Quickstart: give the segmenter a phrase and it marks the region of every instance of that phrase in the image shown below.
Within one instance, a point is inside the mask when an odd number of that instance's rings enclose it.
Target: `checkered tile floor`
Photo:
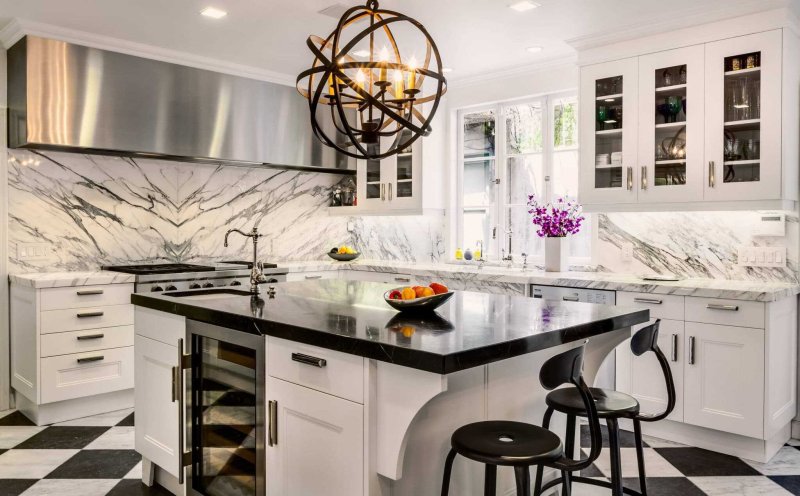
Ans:
[[[149,495],[168,496],[169,492],[157,487],[149,488],[141,484],[141,458],[134,450],[133,410],[124,410],[44,427],[37,427],[18,412],[0,412],[0,496],[104,496],[142,496]],[[648,472],[648,492],[650,496],[768,496],[800,495],[800,441],[791,441],[767,464],[745,461],[734,457],[646,437],[645,459]],[[627,487],[638,489],[635,451],[632,434],[624,432],[621,440],[623,473]],[[610,476],[608,450],[604,449],[598,461],[582,475],[606,479]],[[608,489],[576,484],[572,493],[577,496],[609,496]],[[588,446],[588,428],[582,427],[582,446]]]

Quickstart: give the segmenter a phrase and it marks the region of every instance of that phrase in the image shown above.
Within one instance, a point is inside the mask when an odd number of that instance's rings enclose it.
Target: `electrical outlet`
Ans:
[[[22,260],[34,261],[37,260],[44,260],[49,258],[50,252],[49,243],[17,243],[17,259]]]
[[[769,267],[780,268],[786,266],[786,247],[752,247],[742,246],[738,248],[738,265],[748,267]]]
[[[634,245],[631,243],[624,243],[621,247],[621,258],[623,262],[632,262],[634,258],[634,254],[633,253],[634,249]]]

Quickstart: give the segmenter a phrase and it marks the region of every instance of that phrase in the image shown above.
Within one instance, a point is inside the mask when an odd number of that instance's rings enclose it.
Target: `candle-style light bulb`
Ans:
[[[396,69],[394,72],[394,83],[395,87],[394,89],[395,99],[399,100],[403,98],[403,75],[401,71]]]
[[[356,74],[356,82],[359,87],[363,89],[366,77],[363,71],[359,68]]]
[[[379,59],[380,65],[379,77],[379,81],[383,82],[387,82],[387,65],[389,58],[388,48],[385,45],[381,50]]]
[[[408,72],[408,78],[407,89],[411,90],[415,89],[416,79],[416,73],[417,63],[416,58],[412,56],[409,61],[407,68]]]

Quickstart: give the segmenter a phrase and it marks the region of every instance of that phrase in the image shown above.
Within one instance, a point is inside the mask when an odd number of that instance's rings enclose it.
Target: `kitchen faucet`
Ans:
[[[506,256],[505,254],[502,258],[503,261],[506,261],[513,265],[512,244],[512,237],[513,231],[510,227],[509,229],[504,232],[508,235],[508,251]]]
[[[230,229],[226,232],[224,240],[224,247],[228,247],[228,236],[234,232],[253,239],[253,261],[250,278],[250,293],[254,296],[258,295],[260,292],[259,284],[267,282],[267,278],[263,273],[261,262],[258,262],[258,239],[264,235],[258,233],[257,227],[254,226],[250,233],[246,233],[238,229]]]

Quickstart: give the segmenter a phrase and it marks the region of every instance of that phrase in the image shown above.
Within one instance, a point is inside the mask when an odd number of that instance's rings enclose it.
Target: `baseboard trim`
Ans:
[[[15,394],[16,408],[38,426],[47,425],[134,407],[134,389],[130,389],[52,403],[38,405],[21,394]]]

